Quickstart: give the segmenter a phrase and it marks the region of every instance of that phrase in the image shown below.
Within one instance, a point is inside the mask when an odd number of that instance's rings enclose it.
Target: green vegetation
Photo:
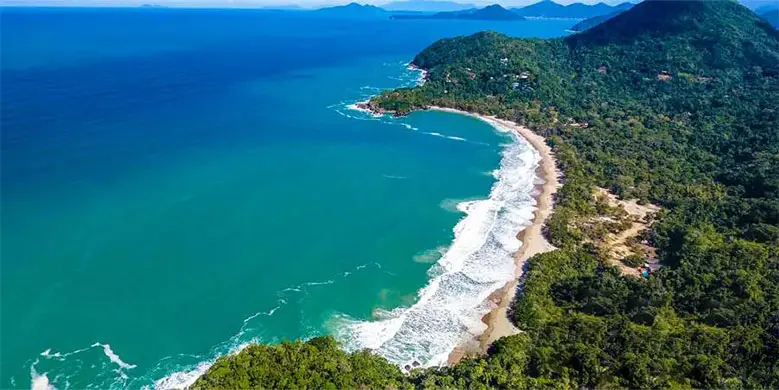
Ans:
[[[585,19],[607,14],[616,11],[623,11],[631,8],[633,4],[626,2],[613,6],[607,4],[602,2],[595,4],[585,4],[580,2],[576,2],[566,5],[559,4],[550,0],[542,0],[521,8],[512,8],[518,14],[527,17],[556,18],[562,18]]]
[[[560,249],[530,258],[522,293],[513,308],[513,320],[525,333],[495,342],[487,356],[468,359],[450,368],[416,370],[407,376],[365,352],[347,355],[322,339],[273,347],[257,346],[234,357],[221,359],[195,386],[212,387],[526,388],[545,387],[663,388],[674,387],[719,388],[779,388],[779,107],[779,33],[744,7],[729,1],[647,1],[581,34],[558,40],[513,39],[491,32],[437,42],[414,58],[414,64],[429,71],[429,81],[422,87],[386,92],[372,101],[372,106],[404,113],[434,105],[468,110],[515,120],[546,136],[566,177],[548,225],[549,239]],[[647,279],[623,276],[605,260],[576,222],[596,216],[599,208],[593,193],[594,186],[606,187],[622,198],[636,198],[661,205],[663,210],[649,237],[664,267]]]
[[[190,388],[195,389],[217,388],[228,389],[259,387],[275,389],[310,388],[317,389],[391,388],[408,387],[407,379],[398,368],[381,358],[366,351],[350,354],[343,352],[332,337],[318,337],[305,342],[287,342],[272,346],[257,344],[251,345],[236,355],[220,359]]]
[[[569,29],[573,31],[581,32],[591,28],[604,22],[624,12],[624,10],[618,10],[611,13],[603,15],[600,15],[586,19],[576,24]]]
[[[640,266],[644,264],[644,260],[641,256],[637,255],[630,255],[621,260],[623,264],[627,265],[626,266],[635,268]]]

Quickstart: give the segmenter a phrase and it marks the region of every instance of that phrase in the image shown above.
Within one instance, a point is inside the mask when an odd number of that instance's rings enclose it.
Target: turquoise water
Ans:
[[[402,119],[376,118],[348,106],[381,90],[416,83],[418,74],[405,66],[415,53],[438,38],[492,29],[520,36],[556,36],[572,22],[542,21],[491,24],[421,21],[350,21],[315,18],[307,14],[203,10],[3,9],[2,38],[2,281],[0,387],[29,387],[37,377],[58,388],[168,386],[188,381],[210,361],[251,341],[268,342],[336,333],[351,348],[369,346],[397,361],[413,356],[430,361],[435,352],[400,337],[411,332],[401,327],[427,319],[419,290],[446,273],[454,254],[439,260],[455,239],[454,227],[465,215],[454,207],[475,210],[480,205],[464,201],[495,195],[496,169],[515,159],[505,153],[512,149],[528,168],[533,164],[525,146],[474,118],[436,112],[420,113]],[[526,212],[528,195],[511,201]],[[441,334],[447,341],[463,332]]]

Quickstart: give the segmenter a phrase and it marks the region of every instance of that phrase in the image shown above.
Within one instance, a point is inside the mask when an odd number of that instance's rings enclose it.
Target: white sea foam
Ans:
[[[335,282],[332,280],[326,280],[328,281],[320,282],[308,282],[302,284],[305,286],[310,286],[327,285],[332,284]]]
[[[238,353],[253,343],[262,342],[256,338],[249,339],[250,322],[260,316],[272,316],[288,302],[285,298],[278,298],[278,305],[266,312],[258,312],[244,319],[243,325],[238,333],[225,342],[214,348],[210,358],[205,359],[194,365],[182,367],[177,371],[173,372],[167,371],[167,375],[154,381],[154,389],[181,389],[190,386],[211,367],[218,358],[225,355],[230,356]],[[293,293],[306,294],[308,289],[314,287],[333,284],[334,280],[330,279],[322,281],[305,282],[295,286],[285,288],[277,292],[278,295],[286,297]],[[368,268],[370,264],[357,265],[352,271],[346,271],[341,274],[345,278],[355,272]],[[378,263],[373,263],[378,268],[382,268]]]
[[[54,359],[61,360],[69,356],[75,355],[93,348],[93,346],[88,347],[80,349],[65,353],[57,352],[52,353],[52,349],[50,348],[42,352],[42,353],[39,355],[48,359]]]
[[[349,349],[371,348],[394,363],[403,366],[418,360],[423,366],[437,366],[445,363],[450,353],[459,342],[483,331],[485,326],[479,319],[490,310],[489,295],[514,277],[515,265],[513,254],[521,246],[516,234],[531,223],[536,202],[531,195],[536,180],[534,172],[540,160],[539,154],[524,139],[504,128],[496,127],[497,131],[506,132],[514,141],[504,146],[500,169],[495,172],[496,180],[488,199],[463,201],[457,204],[457,209],[467,214],[454,228],[455,239],[443,255],[431,269],[429,283],[418,292],[418,301],[410,307],[396,309],[370,321],[357,321],[342,317],[343,327],[339,336]]]
[[[409,308],[401,308],[390,311],[376,310],[373,321],[355,321],[344,318],[341,337],[345,339],[349,348],[372,348],[400,366],[416,360],[428,366],[444,363],[452,349],[461,339],[482,330],[481,316],[489,310],[488,295],[513,277],[514,266],[511,254],[521,245],[515,237],[517,232],[532,219],[534,200],[529,196],[533,183],[533,171],[538,162],[537,153],[512,133],[513,143],[505,145],[500,169],[494,175],[497,180],[488,199],[458,202],[457,209],[467,214],[454,228],[455,239],[449,248],[440,248],[420,254],[414,260],[437,261],[430,271],[430,283],[418,292],[418,301]],[[67,353],[53,352],[50,348],[40,354],[41,358],[59,362],[74,354],[100,347],[109,361],[103,366],[113,366],[121,378],[116,377],[107,387],[132,387],[133,381],[152,383],[156,389],[184,388],[191,385],[212,366],[218,357],[238,353],[252,342],[261,341],[253,338],[251,330],[257,327],[255,317],[271,316],[285,304],[288,294],[307,294],[310,287],[335,283],[332,279],[320,282],[308,282],[279,291],[279,305],[266,312],[259,312],[247,317],[238,333],[203,356],[190,356],[196,360],[190,363],[161,360],[149,376],[134,379],[128,384],[124,371],[136,366],[125,362],[107,344],[95,343],[91,347]],[[402,122],[372,113],[346,101],[329,107],[347,118],[366,120],[378,120],[396,125]],[[61,381],[59,375],[49,378],[48,373],[36,370],[37,359],[31,367],[31,386],[36,389],[54,389],[53,384],[68,387],[68,377]],[[357,266],[355,270],[342,272],[343,277],[367,267],[382,268],[379,262]],[[464,138],[434,133],[427,134],[459,141]],[[425,76],[420,72],[421,79],[413,80],[407,77],[402,81],[422,83]],[[409,130],[419,130],[409,125],[403,124]],[[365,85],[364,90],[373,89]]]
[[[477,198],[448,198],[443,200],[439,203],[439,207],[447,211],[455,213],[461,213],[461,214],[466,212],[466,207],[471,203],[469,202],[481,200]]]
[[[428,72],[424,70],[417,67],[413,65],[410,62],[406,64],[408,70],[419,72],[417,79],[415,80],[417,85],[421,86],[422,85],[426,82],[427,73]]]
[[[155,389],[177,389],[184,388],[192,384],[221,356],[237,353],[253,342],[261,342],[257,338],[257,333],[252,331],[258,328],[257,317],[270,317],[287,304],[290,294],[307,294],[309,289],[315,289],[319,286],[333,284],[335,280],[328,280],[307,282],[278,291],[278,304],[267,311],[257,312],[245,319],[238,333],[213,348],[209,354],[204,356],[186,356],[190,359],[198,359],[191,363],[174,363],[183,355],[164,358],[146,375],[129,378],[127,372],[137,366],[126,362],[107,344],[96,342],[87,347],[69,352],[56,352],[50,348],[43,351],[30,367],[31,379],[31,387],[38,389],[54,389],[54,385],[69,388],[69,375],[77,375],[79,370],[86,368],[84,357],[72,356],[99,348],[107,359],[97,364],[90,364],[88,368],[116,374],[108,377],[101,373],[100,382],[93,385],[100,388],[149,388],[152,382]],[[358,266],[349,273],[357,272],[370,266],[368,263]],[[45,362],[53,362],[56,366],[47,363],[43,373],[44,369],[37,368]]]
[[[70,387],[69,377],[76,374],[70,369],[74,368],[81,369],[85,358],[73,355],[78,355],[96,349],[100,349],[108,360],[100,362],[100,367],[109,372],[113,372],[117,375],[110,378],[111,384],[101,384],[106,387],[124,387],[128,378],[126,371],[137,367],[136,365],[125,362],[113,351],[110,345],[97,342],[88,347],[68,352],[55,352],[50,348],[40,353],[38,358],[31,364],[30,369],[32,382],[31,387],[35,389],[54,389],[56,385],[66,388]],[[56,374],[53,379],[49,377],[47,371],[40,375],[37,368],[39,364],[44,365],[46,370]],[[88,367],[92,369],[98,368],[98,364],[92,364]]]
[[[449,247],[444,246],[440,246],[433,249],[429,249],[416,254],[412,257],[414,261],[420,263],[434,263],[441,259],[445,254]]]
[[[346,107],[347,109],[357,111],[369,113],[371,111],[365,108],[360,107],[359,105],[362,104],[367,103],[367,101],[362,101],[364,102],[358,102],[350,104],[349,103]]]
[[[31,384],[31,390],[53,390],[56,388],[50,384],[48,377],[46,373],[39,374],[36,369],[36,365],[40,362],[36,359],[34,363],[30,366]]]
[[[191,386],[201,376],[213,365],[214,361],[209,361],[205,362],[201,362],[194,370],[175,372],[154,382],[154,389],[182,389]]]
[[[382,174],[382,177],[389,179],[400,180],[404,180],[408,178],[406,176],[390,175],[386,174]]]
[[[215,363],[216,358],[198,363],[196,367],[192,369],[175,372],[155,381],[154,384],[154,389],[183,389],[189,387]],[[238,353],[250,345],[248,342],[239,345],[231,350],[227,355],[232,355]]]
[[[251,316],[243,320],[244,325],[245,324],[254,319],[260,316],[271,316],[279,309],[284,305],[287,303],[285,299],[279,299],[278,301],[279,305],[276,306],[266,312],[258,312]],[[293,291],[290,289],[286,289],[283,291],[288,291],[286,290]],[[301,291],[299,290],[293,290],[296,291]]]
[[[359,101],[344,101],[328,106],[327,109],[332,109],[340,115],[350,119],[365,120],[375,120],[387,117],[382,114],[376,113],[368,109],[359,106],[366,103],[373,97],[386,89],[368,85],[359,86],[360,94]],[[397,76],[388,76],[388,78],[396,81],[399,83],[398,87],[412,87],[416,85],[421,85],[425,82],[426,76],[426,71],[413,67],[410,63],[402,62],[399,64],[405,67],[407,71]],[[383,65],[394,67],[399,65],[396,63],[386,63]],[[411,130],[419,130],[406,124],[401,124]],[[356,112],[360,115],[352,115],[347,112]]]
[[[104,354],[108,357],[110,361],[116,364],[121,368],[127,369],[131,369],[136,367],[136,365],[127,363],[121,360],[119,356],[112,350],[109,344],[94,343],[91,347],[102,347]]]
[[[462,137],[456,136],[451,136],[447,135],[437,132],[423,132],[423,134],[431,135],[432,136],[444,138],[457,141],[465,142],[469,141],[467,139]],[[474,142],[479,144],[483,144],[484,143]]]
[[[360,105],[368,103],[368,100],[363,101],[359,101],[355,103],[347,104],[345,106],[347,110],[355,111],[366,115],[363,117],[354,117],[343,113],[337,110],[339,113],[352,119],[374,119],[381,118],[383,115],[372,111],[366,108],[360,107]]]

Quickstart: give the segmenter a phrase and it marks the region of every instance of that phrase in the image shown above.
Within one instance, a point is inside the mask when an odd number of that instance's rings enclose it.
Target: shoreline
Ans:
[[[417,66],[412,62],[408,62],[410,63],[407,63],[407,69],[420,72],[420,73],[417,79],[417,85],[415,86],[421,86],[426,82],[428,75],[428,71]]]
[[[484,332],[469,340],[465,340],[450,353],[448,360],[449,365],[455,364],[465,357],[476,354],[485,354],[492,343],[502,337],[513,335],[520,332],[509,319],[508,311],[516,296],[518,285],[523,273],[523,268],[529,258],[537,254],[547,252],[555,249],[546,239],[543,234],[543,228],[547,219],[551,215],[555,194],[561,185],[559,173],[554,155],[544,138],[525,127],[504,119],[448,108],[432,106],[429,110],[453,113],[470,116],[481,120],[493,126],[499,126],[514,131],[527,141],[540,154],[540,160],[535,172],[536,178],[543,182],[534,186],[534,197],[536,201],[536,210],[531,224],[518,232],[517,237],[523,244],[514,255],[515,265],[514,279],[492,293],[488,299],[494,307],[480,319],[487,327]]]

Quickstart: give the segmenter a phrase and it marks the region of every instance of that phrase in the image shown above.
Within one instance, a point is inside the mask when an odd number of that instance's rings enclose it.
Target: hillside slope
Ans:
[[[523,20],[524,18],[496,4],[481,8],[476,8],[467,10],[451,12],[440,12],[432,15],[426,14],[393,15],[393,19],[449,19],[472,20],[499,21],[506,21]]]
[[[380,6],[387,11],[404,11],[427,12],[447,12],[460,11],[475,8],[477,7],[472,4],[452,2],[453,1],[431,0],[406,0],[402,1],[394,1]]]
[[[627,2],[613,6],[603,3],[592,4],[574,3],[567,5],[558,4],[550,0],[545,0],[520,8],[512,8],[511,10],[521,16],[533,18],[559,18],[584,19],[608,14],[613,12],[626,10],[632,7],[632,4]]]
[[[362,18],[385,17],[387,16],[388,12],[381,8],[367,4],[363,5],[356,3],[350,3],[345,5],[317,9],[313,11],[322,16],[353,18]]]
[[[775,9],[773,10],[764,12],[764,13],[759,14],[760,17],[765,20],[774,27],[774,28],[779,29],[779,9]]]
[[[589,18],[579,22],[570,28],[571,31],[579,32],[583,32],[604,22],[611,19],[625,11],[623,10],[619,10],[608,14],[601,15]]]
[[[272,356],[262,352],[220,359],[195,387],[242,387],[349,386],[409,388],[535,388],[544,386],[630,388],[779,388],[779,240],[779,34],[770,25],[739,4],[728,1],[647,1],[642,3],[591,30],[559,40],[516,39],[489,32],[438,41],[414,58],[414,64],[428,71],[428,81],[420,87],[386,92],[370,101],[371,106],[403,114],[435,104],[512,119],[547,137],[564,173],[564,185],[558,193],[554,213],[548,223],[548,236],[558,250],[530,258],[522,292],[513,308],[513,321],[525,332],[496,341],[487,356],[471,358],[449,368],[418,370],[401,377],[381,359],[333,357],[328,369],[304,362],[323,360],[314,349],[296,343],[295,352]],[[647,278],[622,276],[599,245],[610,226],[598,223],[614,211],[594,196],[603,187],[622,198],[654,203],[663,209],[652,226],[635,244],[651,247],[638,261],[654,256],[663,266]],[[270,380],[266,370],[282,370],[289,374]],[[336,353],[323,347],[321,354],[335,357]],[[343,364],[344,371],[334,370],[332,364]]]

